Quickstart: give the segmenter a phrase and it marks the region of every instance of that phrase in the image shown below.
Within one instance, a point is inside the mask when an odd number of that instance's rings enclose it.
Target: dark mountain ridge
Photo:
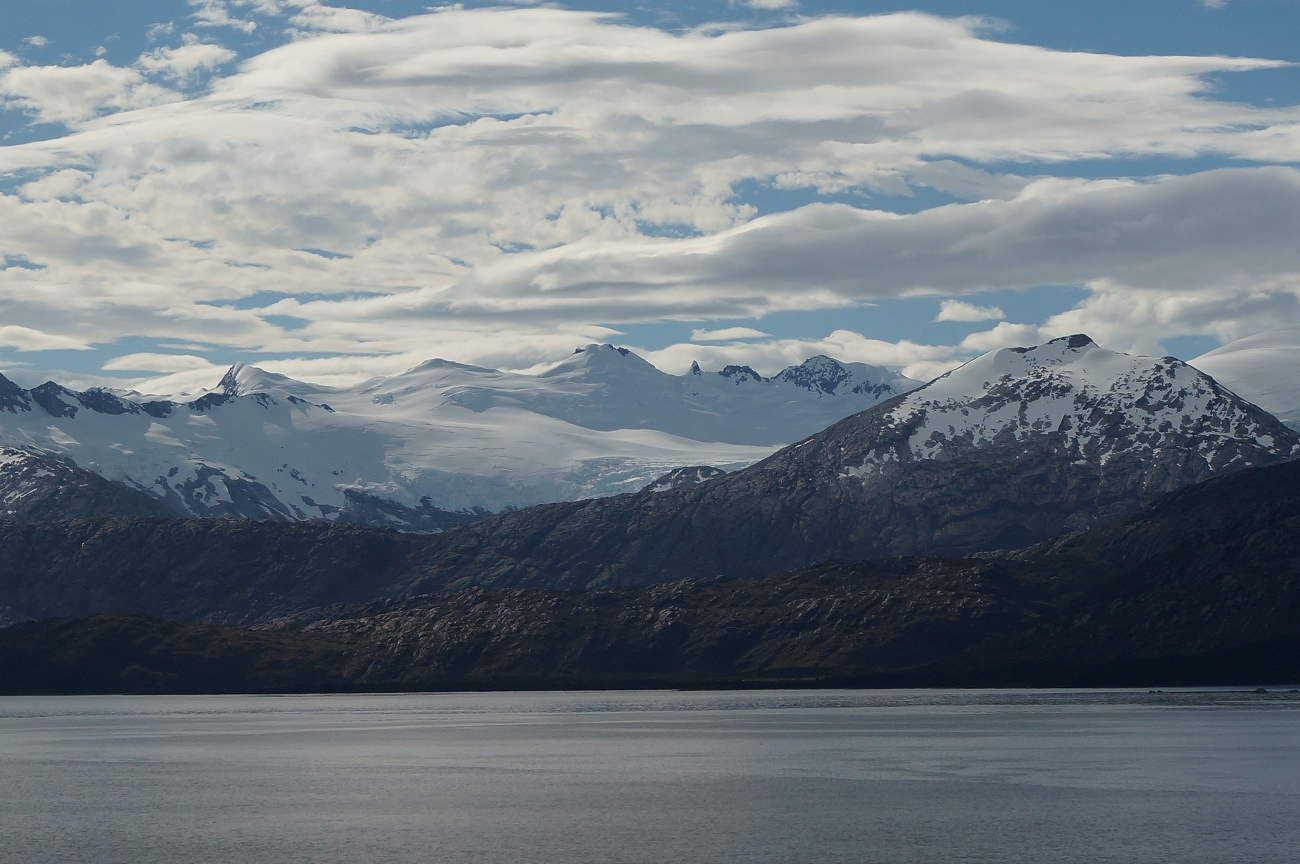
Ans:
[[[412,575],[427,555],[430,537],[344,523],[122,517],[38,523],[0,523],[0,606],[10,606],[23,617],[41,618],[139,610],[185,623],[251,624],[263,619],[323,604],[368,602],[387,596]]]
[[[355,607],[420,595],[445,550],[447,535],[421,536],[346,524],[123,518],[55,523],[0,523],[0,606],[12,607],[14,617],[41,618],[121,611],[141,611],[189,623],[264,624],[320,607]],[[1198,634],[1237,625],[1249,630],[1227,634],[1241,639],[1287,605],[1271,595],[1250,594],[1262,583],[1250,574],[1265,573],[1284,594],[1300,581],[1300,461],[1226,475],[1170,495],[1105,527],[1059,538],[1030,549],[944,563],[965,572],[995,572],[987,568],[1031,568],[1053,582],[1053,603],[1092,591],[1087,602],[1093,610],[1113,607],[1112,616],[1126,615],[1122,592],[1168,590],[1170,586],[1199,585],[1200,595],[1219,597],[1217,609],[1248,602],[1256,604],[1238,625],[1231,615],[1213,614],[1227,624],[1179,618],[1161,629],[1182,645]],[[884,573],[903,558],[839,566]],[[763,573],[741,572],[742,582]],[[1241,589],[1232,588],[1232,580],[1245,580]],[[712,585],[715,579],[687,581]]]
[[[1147,686],[1260,684],[1300,679],[1300,462],[1237,472],[1169,495],[1127,518],[1025,550],[970,559],[899,558],[857,562],[831,561],[755,580],[699,579],[606,591],[574,592],[476,588],[451,594],[398,597],[410,575],[395,558],[385,571],[399,576],[391,585],[352,586],[378,592],[375,602],[342,602],[264,620],[260,632],[184,626],[133,613],[21,623],[0,631],[0,692],[214,692],[222,690],[377,690],[650,686]],[[390,536],[422,544],[432,539]]]
[[[971,559],[900,558],[859,562],[829,561],[758,580],[691,580],[611,591],[567,593],[484,589],[382,603],[363,609],[310,610],[275,625],[359,645],[351,674],[398,682],[456,680],[661,677],[674,680],[821,679],[1036,685],[1142,683],[1142,679],[1204,684],[1240,682],[1267,673],[1300,681],[1300,462],[1229,475],[1171,494],[1126,519],[1017,552]]]
[[[955,556],[1022,546],[1128,513],[1159,495],[1219,474],[1287,461],[1300,451],[1300,439],[1274,419],[1179,361],[1112,354],[1079,335],[1032,348],[993,352],[911,393],[862,412],[741,472],[684,485],[669,481],[630,495],[536,507],[498,515],[441,535],[420,539],[336,524],[132,519],[86,520],[57,525],[0,524],[0,602],[31,618],[110,611],[145,611],[189,623],[251,624],[316,606],[451,591],[472,587],[591,590],[693,578],[758,578],[829,559],[860,560],[923,555]]]

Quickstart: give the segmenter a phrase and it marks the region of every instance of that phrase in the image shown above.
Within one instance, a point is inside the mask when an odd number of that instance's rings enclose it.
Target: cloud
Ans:
[[[716,330],[697,329],[692,331],[691,342],[712,342],[741,340],[768,337],[767,333],[748,327],[732,327]]]
[[[49,66],[12,66],[0,76],[0,98],[7,107],[15,107],[31,113],[39,123],[78,124],[108,111],[135,109],[179,100],[179,96],[171,91],[146,82],[137,70],[112,66],[102,58],[87,65],[71,67]]]
[[[257,26],[256,22],[250,20],[237,18],[232,16],[229,9],[230,4],[222,0],[189,0],[190,6],[196,9],[194,15],[196,27],[230,27],[246,34],[251,34],[256,30]],[[247,5],[237,3],[233,5]]]
[[[104,371],[127,371],[161,373],[165,374],[136,377],[124,379],[100,379],[97,383],[101,387],[108,383],[119,388],[131,388],[143,394],[164,397],[178,397],[189,396],[215,387],[228,367],[224,365],[215,364],[201,357],[184,354],[137,353],[117,357],[103,364]]]
[[[961,351],[974,354],[1007,347],[1031,347],[1045,341],[1042,328],[1031,324],[1015,324],[1003,321],[991,330],[971,334],[964,338],[957,348]]]
[[[757,9],[773,10],[794,8],[799,5],[798,0],[742,0],[744,6]]]
[[[26,327],[14,325],[0,325],[0,346],[9,347],[22,352],[52,350],[89,350],[90,346],[79,340],[70,337],[47,333]]]
[[[1227,7],[1227,0],[1198,0],[1199,4],[1208,9],[1222,9]]]
[[[392,21],[384,16],[358,10],[329,6],[317,3],[302,4],[301,10],[289,18],[289,23],[306,30],[340,33],[368,33]]]
[[[356,302],[346,314],[431,314],[536,314],[581,303],[609,320],[620,316],[749,317],[777,310],[845,306],[860,300],[923,293],[956,294],[1040,285],[1117,283],[1131,287],[1231,292],[1255,290],[1268,278],[1290,286],[1300,272],[1300,248],[1286,240],[1300,230],[1300,173],[1288,167],[1221,170],[1151,182],[1041,182],[1012,200],[951,205],[904,216],[843,205],[814,205],[759,219],[707,237],[673,241],[577,242],[543,252],[524,255],[472,272],[449,288]]]
[[[43,47],[48,44],[48,40],[45,36],[35,35],[26,38],[22,41],[26,44],[36,47]]]
[[[0,198],[0,253],[46,266],[0,272],[0,314],[7,322],[96,344],[137,336],[301,358],[296,370],[343,377],[436,354],[494,366],[526,367],[635,321],[737,319],[783,310],[849,307],[874,298],[930,293],[951,298],[996,288],[1088,285],[1095,301],[1043,328],[1088,323],[1133,343],[1212,325],[1225,333],[1294,296],[1300,186],[1294,168],[1268,166],[1141,181],[1092,181],[1011,176],[996,167],[1010,162],[1055,164],[1110,157],[1226,156],[1263,162],[1292,160],[1300,145],[1300,111],[1216,101],[1205,96],[1207,77],[1280,65],[1272,61],[1221,57],[1132,57],[1062,52],[993,40],[975,22],[915,14],[814,19],[766,29],[673,32],[630,26],[614,16],[549,8],[448,10],[394,21],[314,3],[195,3],[199,24],[252,30],[250,15],[301,17],[297,40],[247,60],[195,99],[145,80],[145,73],[182,80],[230,61],[224,47],[196,44],[147,52],[135,66],[27,67],[0,58],[0,96],[39,119],[75,124],[75,134],[0,149],[0,171],[22,184]],[[759,217],[736,191],[753,185],[897,195],[930,183],[958,202],[904,216],[840,203]],[[949,362],[957,346],[889,350],[869,349],[911,364]],[[1137,299],[1197,297],[1189,312]],[[742,349],[781,353],[766,343]],[[866,355],[861,339],[844,348]]]
[[[981,307],[957,300],[944,300],[941,304],[941,309],[935,321],[976,322],[1006,318],[1005,314],[999,307]]]
[[[150,24],[146,29],[146,38],[151,42],[156,41],[162,37],[172,35],[175,31],[175,23],[173,21]]]
[[[135,65],[141,71],[184,83],[191,81],[202,73],[210,71],[237,58],[235,52],[215,44],[203,44],[195,41],[175,48],[161,47],[140,56]]]
[[[114,358],[101,366],[105,370],[120,370],[166,372],[178,372],[222,368],[201,357],[189,355],[147,353],[135,353]]]

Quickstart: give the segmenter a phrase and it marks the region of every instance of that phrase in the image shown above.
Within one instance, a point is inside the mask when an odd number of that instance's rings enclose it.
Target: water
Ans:
[[[0,699],[0,860],[7,862],[799,862],[1291,862],[1300,858],[1300,696],[1227,694],[895,692],[611,693],[273,697],[97,697]]]

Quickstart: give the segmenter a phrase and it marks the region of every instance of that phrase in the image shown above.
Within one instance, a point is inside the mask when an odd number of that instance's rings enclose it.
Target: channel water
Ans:
[[[668,692],[263,696],[0,698],[0,860],[7,862],[276,862],[1204,862],[1293,862],[1300,859],[1300,695],[1285,692],[1009,691],[838,691]]]

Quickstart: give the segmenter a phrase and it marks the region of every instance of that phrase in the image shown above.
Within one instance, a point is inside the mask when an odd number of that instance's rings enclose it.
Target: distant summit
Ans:
[[[888,370],[818,358],[768,379],[749,369],[672,376],[625,348],[588,344],[540,375],[520,375],[433,358],[398,376],[376,378],[346,389],[313,385],[242,363],[232,364],[213,389],[187,401],[140,401],[103,390],[73,391],[52,381],[28,391],[0,376],[0,442],[53,458],[139,492],[178,515],[261,519],[354,521],[412,531],[438,531],[503,508],[637,491],[676,468],[707,464],[734,471],[769,455],[773,450],[918,384]]]

